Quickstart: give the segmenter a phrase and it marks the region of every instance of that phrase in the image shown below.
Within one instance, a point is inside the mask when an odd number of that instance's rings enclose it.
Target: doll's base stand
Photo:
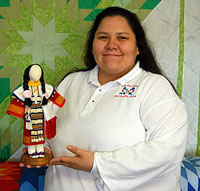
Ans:
[[[38,166],[46,166],[48,163],[49,165],[49,163],[51,159],[52,158],[50,154],[46,154],[45,152],[45,157],[41,158],[30,158],[27,154],[23,154],[21,157],[21,162],[25,164],[25,165]]]

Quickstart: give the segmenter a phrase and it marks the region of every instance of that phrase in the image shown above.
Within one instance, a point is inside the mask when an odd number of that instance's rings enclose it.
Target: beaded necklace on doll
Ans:
[[[30,80],[31,81],[28,81],[29,90],[31,91],[32,95],[30,98],[33,102],[33,103],[37,104],[35,103],[40,103],[41,105],[42,99],[42,94],[43,96],[41,88],[41,84],[40,80],[39,80],[35,82],[34,82]]]

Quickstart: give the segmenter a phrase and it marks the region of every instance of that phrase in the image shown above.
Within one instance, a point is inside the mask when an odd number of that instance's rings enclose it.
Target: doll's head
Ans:
[[[31,81],[35,82],[40,80],[42,74],[42,70],[40,66],[36,64],[34,66],[33,64],[29,71],[29,76]]]
[[[41,83],[42,89],[42,93],[44,94],[46,93],[45,88],[44,76],[42,67],[38,64],[34,64],[30,65],[25,69],[23,79],[23,87],[24,91],[29,89],[28,83],[30,80],[34,82],[40,81]],[[31,106],[32,103],[30,99],[28,98],[26,98],[25,101],[25,105]],[[47,101],[43,99],[43,105],[47,104]]]
[[[44,76],[42,67],[38,64],[33,64],[31,65],[30,65],[25,69],[23,79],[23,86],[24,90],[28,90],[28,81],[33,80],[31,81],[36,81],[40,80],[40,81],[42,85],[42,90],[44,94],[45,92],[45,86],[44,79],[43,75]]]

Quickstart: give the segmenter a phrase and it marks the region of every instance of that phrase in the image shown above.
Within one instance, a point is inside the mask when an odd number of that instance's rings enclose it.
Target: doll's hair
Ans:
[[[41,76],[39,80],[40,80],[42,88],[42,93],[45,94],[46,92],[45,88],[44,75],[42,67],[38,64],[34,64],[30,65],[25,69],[23,77],[23,87],[24,91],[27,90],[29,90],[28,83],[28,82],[30,79],[29,73],[32,66],[37,65],[41,68]],[[25,98],[25,100],[24,104],[29,106],[29,108],[32,104],[32,102],[30,98]],[[47,104],[47,100],[44,96],[42,103],[42,105],[46,105]]]

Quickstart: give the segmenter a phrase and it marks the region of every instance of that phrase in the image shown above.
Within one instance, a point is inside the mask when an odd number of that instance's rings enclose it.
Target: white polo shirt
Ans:
[[[80,72],[74,73],[66,77],[59,86],[58,91],[66,98],[66,103],[63,108],[57,112],[57,134],[55,138],[49,141],[50,147],[53,153],[54,157],[63,156],[69,156],[74,155],[65,149],[67,145],[73,145],[86,150],[95,151],[95,159],[93,168],[91,173],[76,170],[61,166],[49,166],[46,174],[45,185],[46,191],[108,191],[173,191],[178,190],[178,185],[180,173],[180,163],[183,157],[186,143],[187,131],[187,116],[184,105],[174,92],[170,84],[164,77],[145,71],[139,67],[139,62],[128,74],[117,80],[101,86],[97,80],[98,66],[89,72]]]

